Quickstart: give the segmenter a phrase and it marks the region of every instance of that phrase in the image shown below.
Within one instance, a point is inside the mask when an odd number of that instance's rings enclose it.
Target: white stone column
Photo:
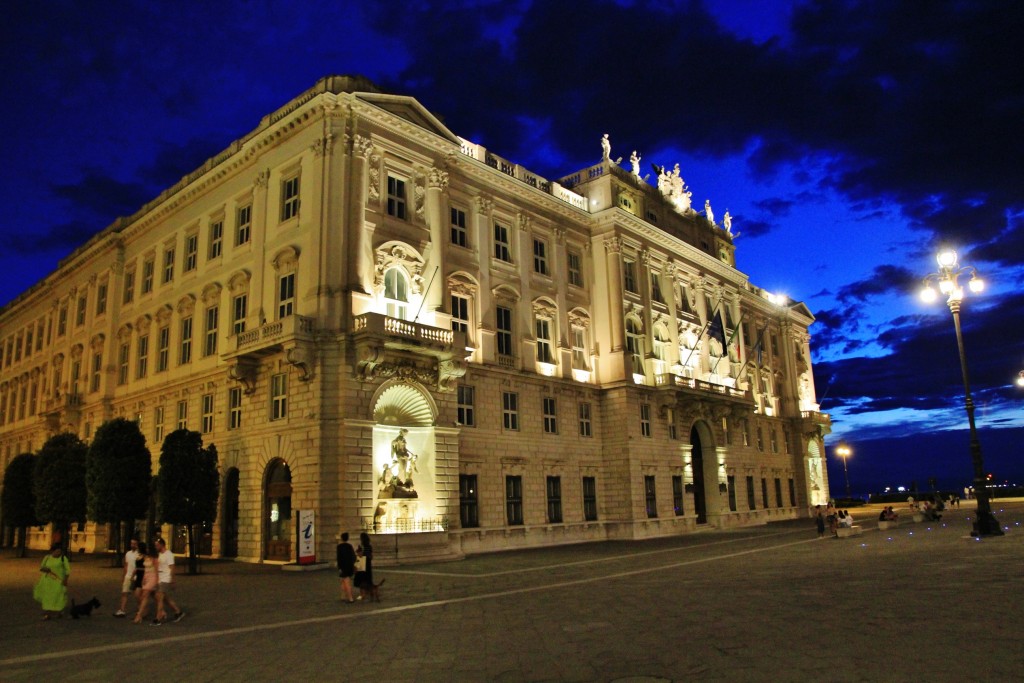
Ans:
[[[449,179],[448,172],[432,167],[427,176],[426,206],[425,211],[430,237],[430,246],[424,274],[428,287],[424,293],[425,309],[431,313],[443,309],[444,280],[446,276],[444,258],[446,249],[443,193],[447,190]]]

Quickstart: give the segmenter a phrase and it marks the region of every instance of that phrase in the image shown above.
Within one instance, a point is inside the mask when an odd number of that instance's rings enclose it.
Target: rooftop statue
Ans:
[[[629,160],[631,165],[631,171],[634,176],[639,177],[640,175],[640,170],[639,163],[641,159],[641,156],[637,154],[636,150],[633,150]]]
[[[601,139],[602,155],[602,161],[609,161],[611,157],[611,146],[609,138],[609,134],[605,133]]]
[[[705,201],[704,209],[706,216],[709,223],[714,224],[714,214],[711,207],[709,199]]]
[[[723,225],[728,234],[732,234],[731,230],[732,224],[732,218],[727,208],[723,217]]]
[[[686,185],[681,176],[678,162],[670,173],[664,166],[657,166],[652,164],[652,168],[658,173],[658,189],[663,195],[672,202],[678,212],[685,213],[691,209],[692,193]]]

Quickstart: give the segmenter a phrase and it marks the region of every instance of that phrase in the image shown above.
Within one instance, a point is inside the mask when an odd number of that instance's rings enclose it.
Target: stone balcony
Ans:
[[[261,358],[278,353],[284,353],[287,361],[300,371],[299,380],[307,381],[313,378],[316,352],[315,345],[315,321],[311,318],[293,315],[271,322],[265,323],[258,327],[233,336],[234,348],[223,355],[223,359],[229,363],[229,377],[242,383],[247,394],[255,390],[256,368]]]
[[[673,408],[684,418],[701,418],[718,420],[724,417],[738,419],[751,416],[757,408],[752,395],[749,391],[714,382],[668,373],[655,375],[656,386],[666,394],[662,409]]]
[[[465,359],[469,354],[466,349],[466,333],[391,317],[378,313],[364,313],[353,318],[352,332],[357,354],[358,375],[364,382],[397,377],[402,377],[430,384],[436,384],[440,390],[449,390],[453,385],[453,381],[465,374]]]

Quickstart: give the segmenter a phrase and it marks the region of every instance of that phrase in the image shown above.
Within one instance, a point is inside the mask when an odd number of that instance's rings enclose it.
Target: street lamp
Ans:
[[[970,449],[974,472],[974,487],[977,500],[977,518],[972,535],[977,537],[1003,535],[1003,531],[991,511],[983,464],[983,458],[974,418],[974,405],[970,390],[969,375],[960,321],[960,308],[965,292],[958,282],[959,277],[969,275],[968,290],[974,294],[982,291],[984,284],[972,266],[959,266],[956,251],[944,250],[937,255],[939,270],[925,277],[921,294],[923,300],[930,303],[939,298],[936,289],[947,297],[947,305],[953,317],[965,392],[965,404],[970,430]]]
[[[1021,387],[1024,387],[1024,370],[1022,370],[1018,375],[1017,379],[1016,380],[1016,384]]]
[[[835,450],[836,455],[842,458],[844,466],[844,472],[846,487],[846,495],[847,499],[851,499],[851,489],[849,480],[847,463],[848,457],[852,454],[852,450],[847,445],[840,445]]]

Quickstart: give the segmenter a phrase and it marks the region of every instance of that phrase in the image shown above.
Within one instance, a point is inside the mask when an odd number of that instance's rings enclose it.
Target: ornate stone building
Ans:
[[[63,261],[59,269],[0,311],[0,459],[38,449],[51,434],[70,429],[87,440],[103,421],[119,415],[138,420],[157,461],[162,436],[184,425],[218,447],[222,471],[221,514],[209,527],[211,553],[248,561],[294,561],[298,510],[314,512],[319,556],[330,557],[340,529],[395,535],[377,546],[380,562],[613,538],[638,538],[687,533],[704,525],[735,526],[798,517],[828,497],[822,441],[830,423],[815,401],[807,328],[814,318],[803,304],[775,300],[736,269],[730,216],[715,224],[709,204],[697,214],[676,166],[650,185],[640,176],[635,152],[630,172],[613,161],[606,136],[601,162],[559,180],[547,180],[455,134],[411,97],[385,94],[359,77],[328,77],[261,121],[260,125],[130,217],[116,221]],[[105,548],[107,530],[86,522],[72,541],[83,548]],[[47,529],[32,534],[35,546],[46,545]]]

